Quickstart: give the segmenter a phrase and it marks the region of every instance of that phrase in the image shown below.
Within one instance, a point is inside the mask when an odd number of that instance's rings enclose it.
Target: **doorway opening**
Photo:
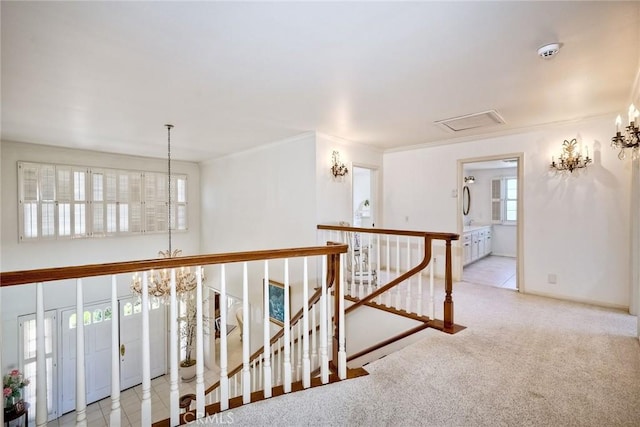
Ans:
[[[363,228],[375,227],[375,223],[377,218],[377,169],[364,166],[359,166],[353,165],[352,182],[352,223],[354,227],[365,227]]]
[[[459,160],[459,191],[461,195],[458,211],[461,252],[459,267],[461,280],[473,284],[494,286],[523,292],[522,273],[522,240],[523,220],[522,197],[522,162],[523,154],[518,154]]]

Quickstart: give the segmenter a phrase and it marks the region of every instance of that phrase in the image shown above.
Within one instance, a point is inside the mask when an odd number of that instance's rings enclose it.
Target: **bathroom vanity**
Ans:
[[[489,255],[492,251],[492,225],[478,225],[476,226],[465,226],[463,230],[462,240],[463,250],[463,266]]]

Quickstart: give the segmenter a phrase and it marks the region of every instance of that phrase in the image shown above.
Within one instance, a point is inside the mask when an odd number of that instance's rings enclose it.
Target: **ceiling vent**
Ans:
[[[434,122],[439,126],[451,132],[457,132],[472,129],[497,125],[505,123],[504,119],[494,110],[490,110],[482,112],[441,120]]]

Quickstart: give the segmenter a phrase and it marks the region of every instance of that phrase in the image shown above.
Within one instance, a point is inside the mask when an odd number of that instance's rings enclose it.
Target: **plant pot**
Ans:
[[[181,378],[183,382],[189,382],[193,381],[196,377],[196,361],[192,359],[188,361],[186,360],[181,362],[180,367],[180,372]]]

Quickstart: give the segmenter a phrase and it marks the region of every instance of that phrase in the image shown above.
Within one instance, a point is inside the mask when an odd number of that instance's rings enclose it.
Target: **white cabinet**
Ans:
[[[464,232],[462,237],[463,251],[463,264],[465,265],[470,263],[490,254],[492,250],[492,226],[477,226],[472,228],[471,228]]]

